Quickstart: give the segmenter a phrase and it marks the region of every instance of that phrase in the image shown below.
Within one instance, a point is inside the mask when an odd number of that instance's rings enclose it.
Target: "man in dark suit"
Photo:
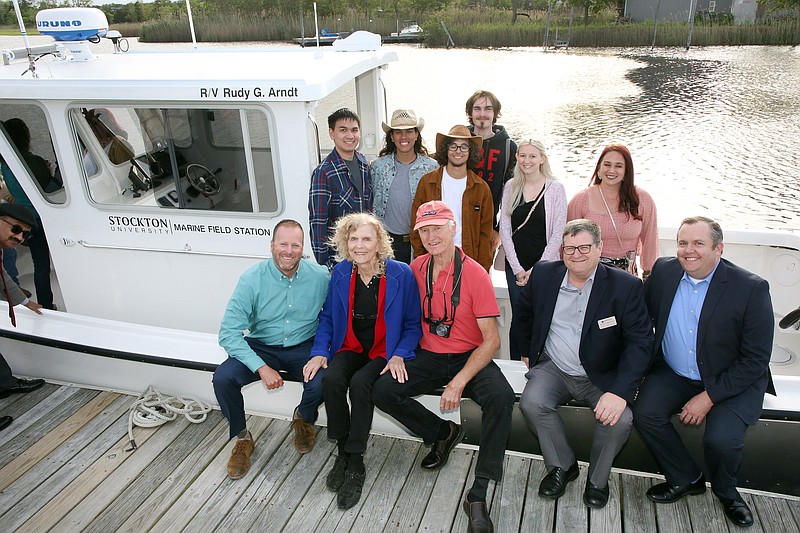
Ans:
[[[690,425],[706,423],[703,442],[705,459],[711,479],[712,490],[722,503],[726,516],[735,524],[745,527],[753,524],[752,513],[736,490],[737,472],[742,456],[745,432],[760,416],[765,391],[775,394],[768,368],[773,338],[774,317],[767,281],[722,259],[723,235],[719,224],[710,219],[698,216],[683,220],[677,235],[677,258],[662,258],[657,261],[644,286],[647,304],[655,329],[655,363],[646,378],[634,407],[634,424],[664,472],[667,481],[649,488],[646,495],[656,503],[672,503],[687,495],[703,493],[706,488],[703,473],[691,457],[671,422],[672,414],[680,413],[680,422]]]
[[[539,496],[555,500],[564,494],[567,484],[578,476],[578,463],[567,441],[564,425],[556,410],[558,405],[571,399],[584,400],[590,404],[597,420],[583,500],[588,507],[603,508],[608,502],[608,480],[614,459],[628,438],[632,425],[631,407],[639,383],[651,363],[653,335],[645,305],[641,280],[621,270],[600,263],[602,245],[599,227],[593,221],[578,219],[566,224],[562,238],[563,262],[545,261],[536,264],[514,312],[520,322],[532,369],[526,374],[528,381],[520,399],[521,412],[537,435],[548,472],[539,485]]]

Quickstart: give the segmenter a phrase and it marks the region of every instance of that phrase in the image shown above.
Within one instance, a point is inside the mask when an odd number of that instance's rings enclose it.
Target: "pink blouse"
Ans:
[[[616,228],[619,234],[618,238],[608,212],[596,212],[590,211],[589,202],[589,191],[597,186],[591,186],[574,195],[568,204],[567,221],[582,218],[592,220],[600,226],[603,245],[603,257],[616,258],[624,257],[627,252],[636,249],[640,259],[640,263],[643,270],[651,270],[653,265],[659,254],[658,241],[658,228],[656,207],[649,193],[639,187],[635,187],[640,199],[639,210],[642,220],[636,220],[624,213],[619,212],[613,213]]]

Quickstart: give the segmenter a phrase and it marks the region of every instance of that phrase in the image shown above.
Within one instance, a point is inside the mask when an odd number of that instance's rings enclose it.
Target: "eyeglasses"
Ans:
[[[11,232],[16,235],[21,235],[23,241],[27,240],[31,235],[31,231],[24,230],[19,224],[14,224],[0,217],[0,219],[11,226]]]
[[[469,144],[463,144],[449,143],[447,146],[448,151],[453,152],[459,151],[462,152],[468,152],[469,150]]]
[[[562,246],[562,250],[564,254],[569,256],[574,255],[575,251],[580,251],[581,254],[588,254],[591,250],[593,244],[583,244],[585,245],[571,246]]]

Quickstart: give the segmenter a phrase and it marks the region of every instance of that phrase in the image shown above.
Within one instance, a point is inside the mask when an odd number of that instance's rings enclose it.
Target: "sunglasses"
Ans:
[[[21,235],[23,241],[27,240],[31,235],[31,231],[25,230],[18,224],[14,224],[4,219],[0,218],[2,221],[11,226],[11,232],[16,235]]]

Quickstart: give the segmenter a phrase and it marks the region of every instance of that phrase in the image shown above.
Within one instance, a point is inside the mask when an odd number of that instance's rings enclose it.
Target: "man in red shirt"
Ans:
[[[376,382],[373,389],[373,398],[376,406],[393,417],[432,446],[431,451],[422,461],[421,466],[427,469],[439,468],[447,462],[450,451],[464,437],[461,425],[440,418],[412,397],[444,387],[439,409],[443,412],[457,410],[464,392],[482,407],[481,435],[474,482],[464,503],[472,531],[493,531],[485,499],[489,480],[501,480],[506,442],[510,431],[514,393],[498,366],[492,360],[500,345],[496,321],[499,312],[492,283],[485,269],[453,244],[456,226],[452,210],[445,202],[433,201],[421,205],[417,211],[414,231],[418,231],[423,244],[428,253],[415,259],[411,264],[422,302],[423,334],[416,357],[406,363],[408,377],[402,384],[386,373]]]

